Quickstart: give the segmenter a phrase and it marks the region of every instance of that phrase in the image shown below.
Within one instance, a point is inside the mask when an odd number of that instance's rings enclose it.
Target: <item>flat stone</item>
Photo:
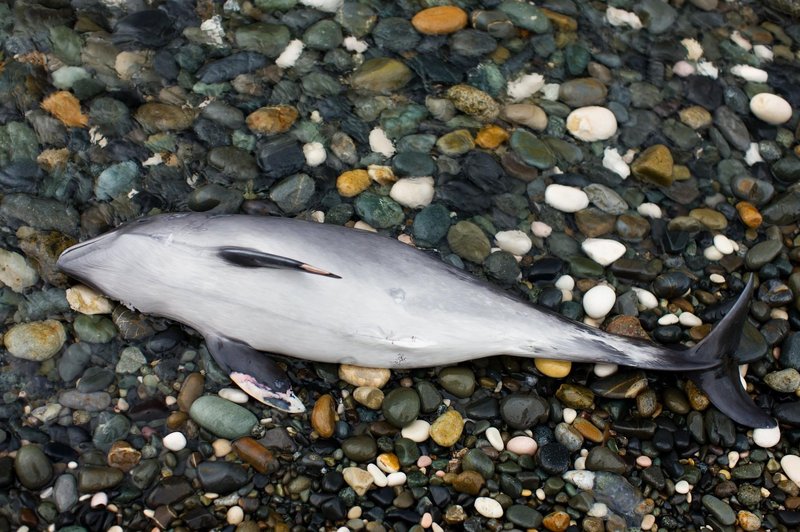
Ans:
[[[239,405],[216,396],[203,396],[194,401],[189,410],[190,417],[202,427],[220,437],[233,439],[250,434],[253,428],[259,422],[255,415],[245,408]]]

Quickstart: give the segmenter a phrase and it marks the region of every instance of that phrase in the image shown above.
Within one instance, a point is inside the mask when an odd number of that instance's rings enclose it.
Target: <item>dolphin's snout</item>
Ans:
[[[91,239],[74,245],[62,252],[57,261],[57,265],[59,269],[69,274],[74,275],[82,272],[83,270],[92,266],[92,258],[99,249],[103,248],[103,242],[111,237],[112,233],[107,233]]]

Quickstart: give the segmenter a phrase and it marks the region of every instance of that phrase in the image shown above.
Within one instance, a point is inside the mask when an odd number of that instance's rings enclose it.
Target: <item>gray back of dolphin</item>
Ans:
[[[533,306],[401,242],[369,232],[284,218],[196,214],[162,215],[138,220],[65,251],[59,260],[61,269],[112,297],[145,312],[181,321],[202,333],[217,361],[245,391],[262,401],[295,412],[302,408],[281,371],[258,351],[278,353],[316,361],[354,364],[372,367],[405,368],[444,365],[499,354],[589,362],[604,362],[649,369],[691,372],[717,406],[735,420],[754,427],[774,426],[775,422],[754,405],[732,374],[726,354],[736,348],[752,287],[752,281],[730,313],[698,346],[684,350],[669,349],[644,341],[613,335]],[[734,410],[730,397],[739,397]]]

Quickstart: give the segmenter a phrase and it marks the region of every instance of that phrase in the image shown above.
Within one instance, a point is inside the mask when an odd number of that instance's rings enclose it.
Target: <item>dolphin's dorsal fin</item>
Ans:
[[[250,268],[268,268],[294,270],[332,278],[340,279],[341,277],[325,270],[288,257],[263,252],[252,248],[236,247],[225,247],[219,249],[218,255],[225,260],[235,265]]]

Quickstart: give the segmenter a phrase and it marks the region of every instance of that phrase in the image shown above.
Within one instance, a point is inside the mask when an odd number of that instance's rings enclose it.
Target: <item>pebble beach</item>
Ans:
[[[800,0],[16,0],[0,4],[0,532],[252,531],[490,531],[585,532],[662,531],[794,531],[800,523]],[[692,346],[710,334],[752,277],[756,289],[735,358],[749,396],[779,423],[779,431],[756,430],[734,423],[684,374],[561,360],[494,356],[446,367],[394,371],[276,356],[307,412],[291,415],[252,400],[217,366],[198,333],[173,321],[141,313],[72,280],[55,266],[66,248],[142,216],[185,211],[288,217],[376,232],[401,241],[530,302],[590,326],[671,347]],[[340,312],[359,304],[356,293]]]

